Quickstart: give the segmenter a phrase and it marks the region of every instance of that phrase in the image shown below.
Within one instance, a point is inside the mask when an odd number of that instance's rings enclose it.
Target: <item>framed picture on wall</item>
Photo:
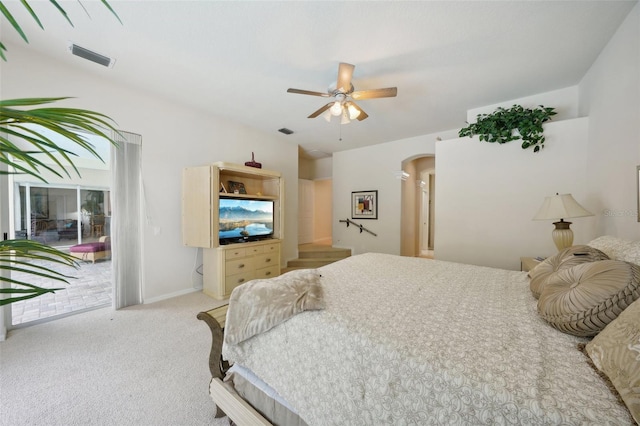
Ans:
[[[352,192],[351,202],[352,208],[352,219],[378,219],[378,213],[377,205],[378,201],[378,190],[372,190],[370,191],[358,191]]]

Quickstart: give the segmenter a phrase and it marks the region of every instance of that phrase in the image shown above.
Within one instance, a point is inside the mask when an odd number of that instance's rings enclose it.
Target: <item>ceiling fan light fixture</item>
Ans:
[[[330,109],[327,109],[322,115],[323,118],[328,122],[332,121],[331,120],[332,115]]]
[[[349,114],[346,108],[343,111],[341,120],[341,124],[349,124],[350,122]]]
[[[360,111],[357,109],[351,104],[346,108],[348,109],[349,117],[351,120],[355,119],[360,115]]]
[[[336,101],[332,107],[330,109],[331,114],[334,116],[340,116],[342,113],[342,104],[338,101]]]

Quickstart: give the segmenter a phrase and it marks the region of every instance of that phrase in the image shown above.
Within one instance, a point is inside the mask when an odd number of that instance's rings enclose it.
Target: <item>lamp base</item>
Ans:
[[[552,238],[559,252],[566,248],[572,246],[574,236],[572,231],[570,228],[571,222],[566,222],[562,220],[553,223],[556,227],[552,232]]]

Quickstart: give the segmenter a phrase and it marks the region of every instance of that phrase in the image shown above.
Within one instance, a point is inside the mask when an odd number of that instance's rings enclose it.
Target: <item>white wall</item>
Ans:
[[[516,103],[557,107],[560,113],[545,127],[556,136],[549,134],[545,149],[538,154],[522,149],[517,141],[501,146],[479,142],[468,138],[457,140],[458,129],[334,154],[333,171],[334,193],[334,244],[354,249],[354,253],[375,251],[400,254],[400,182],[392,176],[403,160],[426,154],[433,154],[435,137],[442,136],[436,157],[436,206],[435,257],[519,269],[519,256],[549,255],[555,250],[551,237],[552,224],[529,220],[537,211],[545,195],[568,192],[597,216],[574,220],[575,244],[588,242],[592,237],[605,234],[631,239],[640,239],[640,225],[636,220],[636,166],[640,164],[640,5],[637,4],[578,86],[470,110],[468,116],[471,121],[480,113],[492,112],[496,106],[510,106]],[[362,222],[380,234],[378,238],[359,234],[356,230],[337,223],[337,219],[350,215],[350,191],[378,189],[380,200],[380,220]],[[450,183],[441,182],[442,173],[450,175]],[[470,198],[482,203],[478,206],[469,204]],[[480,157],[474,158],[467,153],[477,151]],[[449,213],[454,214],[456,221],[446,219]],[[470,190],[481,191],[482,200]],[[572,120],[576,115],[590,117]],[[490,182],[484,176],[494,176]],[[452,191],[443,192],[451,185]],[[478,180],[485,185],[475,185]],[[461,182],[471,182],[470,187]]]
[[[577,86],[570,87],[533,95],[515,100],[511,100],[478,108],[467,110],[467,122],[476,122],[478,114],[489,114],[495,111],[498,107],[509,108],[516,104],[520,105],[526,108],[534,108],[540,105],[547,107],[554,107],[556,115],[552,117],[552,121],[559,121],[579,117],[578,106],[579,91]]]
[[[192,277],[194,268],[201,264],[201,250],[183,247],[181,235],[181,172],[185,166],[206,164],[217,160],[243,164],[250,159],[252,150],[264,169],[280,170],[285,180],[285,240],[283,248],[283,264],[297,256],[297,208],[298,148],[277,136],[259,133],[253,130],[178,104],[169,99],[162,99],[129,87],[115,85],[100,78],[100,72],[109,73],[108,69],[101,70],[95,74],[87,74],[54,62],[49,58],[33,55],[20,45],[10,45],[11,56],[8,62],[2,62],[0,81],[3,99],[26,97],[73,96],[78,98],[60,105],[96,110],[113,118],[121,129],[143,135],[142,162],[147,222],[144,231],[144,300],[149,301],[189,291],[193,288]],[[160,233],[155,236],[154,227],[159,227]]]
[[[436,137],[449,138],[457,136],[455,130],[442,133],[426,135],[352,150],[337,152],[333,155],[333,245],[338,247],[351,248],[353,254],[368,252],[377,252],[395,254],[400,254],[401,228],[401,180],[396,177],[396,173],[400,171],[404,160],[414,157],[434,154]],[[377,238],[367,233],[360,233],[356,228],[337,222],[341,219],[351,218],[351,191],[377,190],[379,199],[378,210],[378,220],[354,220],[378,234]]]
[[[593,208],[586,198],[587,117],[544,124],[546,147],[536,154],[532,149],[523,150],[518,141],[502,144],[480,142],[477,137],[436,142],[436,234],[434,251],[436,259],[519,270],[521,256],[547,256],[557,252],[550,236],[554,227],[551,221],[532,221],[546,196],[569,193],[590,212]],[[594,237],[592,217],[573,219],[574,244],[585,244]]]
[[[313,179],[322,179],[331,178],[333,173],[333,157],[328,157],[326,158],[318,159],[313,162]]]
[[[640,239],[640,225],[637,221],[637,179],[636,166],[640,165],[640,5],[636,5],[580,83],[580,115],[589,116],[589,145],[587,162],[589,172],[587,176],[588,188],[588,197],[597,212],[597,234],[617,235],[629,239]]]

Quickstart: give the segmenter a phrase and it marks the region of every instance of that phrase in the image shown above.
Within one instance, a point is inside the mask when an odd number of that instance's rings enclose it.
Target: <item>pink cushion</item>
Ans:
[[[69,250],[73,253],[92,253],[110,250],[110,244],[102,242],[94,242],[92,243],[85,243],[73,246]]]

